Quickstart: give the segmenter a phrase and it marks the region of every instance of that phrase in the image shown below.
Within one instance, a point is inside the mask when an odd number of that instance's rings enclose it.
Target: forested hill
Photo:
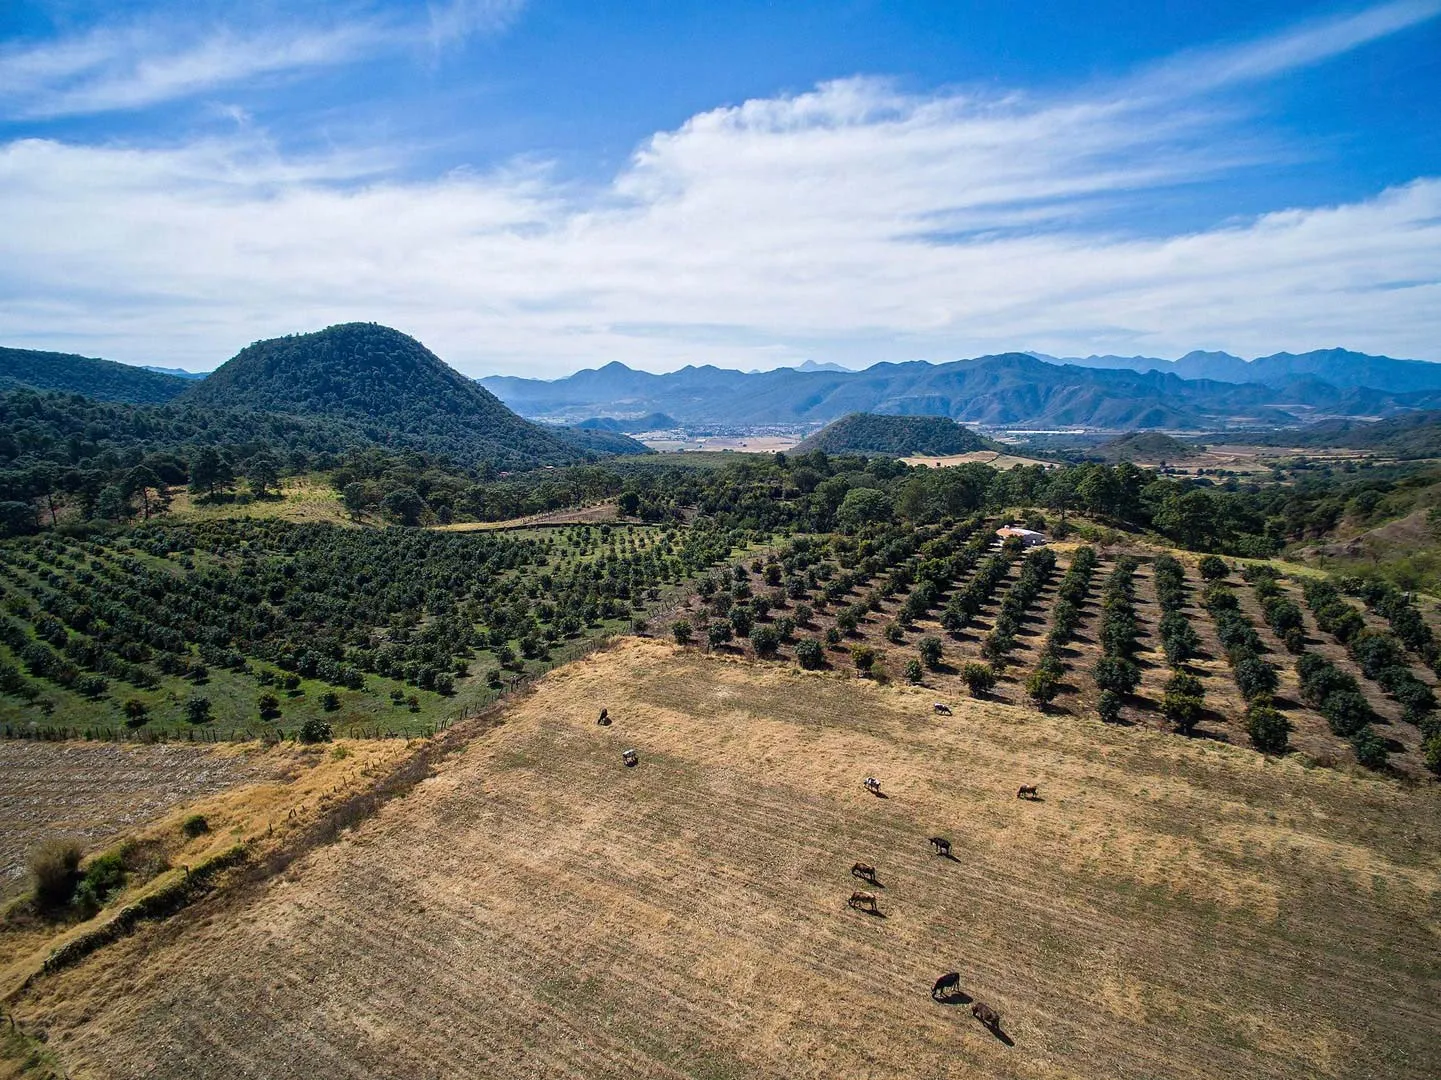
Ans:
[[[1330,420],[1310,425],[1297,431],[1258,434],[1254,439],[1263,444],[1300,447],[1358,449],[1375,451],[1408,459],[1441,457],[1441,410],[1407,414],[1372,422],[1349,420]]]
[[[189,385],[189,380],[107,360],[71,354],[0,347],[0,390],[28,389],[81,394],[94,400],[143,404],[159,404],[175,398]]]
[[[1133,461],[1156,462],[1175,462],[1197,456],[1199,452],[1197,448],[1160,432],[1152,431],[1137,431],[1099,445],[1095,451],[1095,456],[1107,462]]]
[[[378,443],[404,442],[464,459],[486,458],[500,465],[561,464],[579,459],[584,453],[565,433],[536,425],[516,415],[482,387],[450,368],[418,341],[398,331],[375,324],[355,323],[333,326],[322,331],[256,342],[239,353],[207,378],[187,386],[178,403],[233,409],[269,411],[355,423]]]
[[[994,444],[946,417],[934,416],[901,416],[855,413],[834,422],[808,438],[797,447],[797,452],[820,450],[830,453],[884,454],[903,457],[915,454],[930,455],[947,455],[994,448]]]

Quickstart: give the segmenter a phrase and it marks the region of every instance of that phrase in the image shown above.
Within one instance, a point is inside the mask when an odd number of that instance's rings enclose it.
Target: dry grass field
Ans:
[[[935,468],[948,467],[969,463],[980,463],[1004,470],[1019,466],[1039,465],[1051,468],[1055,463],[1021,455],[1004,453],[988,450],[979,450],[966,453],[944,456],[915,455],[899,459],[907,465],[924,465]]]
[[[411,793],[270,881],[212,898],[37,983],[11,1007],[74,1077],[700,1077],[1435,1077],[1441,1069],[1441,803],[1437,791],[1266,758],[1247,749],[987,702],[954,701],[954,717],[932,714],[933,692],[678,650],[655,641],[633,639],[556,671]],[[929,986],[942,972],[959,971],[962,990],[1000,1009],[1002,1037],[981,1028],[964,1005],[933,1002]],[[855,859],[877,865],[880,915],[848,909]],[[925,839],[937,833],[953,841],[954,860],[934,856]],[[1018,801],[1017,784],[1040,783],[1041,802]],[[865,775],[881,777],[885,799],[862,789]],[[621,766],[625,748],[640,752],[636,769]],[[603,704],[615,723],[594,723]]]

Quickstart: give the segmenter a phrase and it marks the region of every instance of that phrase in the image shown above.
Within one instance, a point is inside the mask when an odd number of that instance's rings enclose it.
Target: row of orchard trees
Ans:
[[[0,547],[0,636],[26,670],[0,670],[0,691],[33,698],[32,679],[99,697],[118,679],[146,689],[167,676],[202,682],[209,667],[248,671],[255,660],[339,687],[362,688],[365,674],[381,675],[444,694],[480,650],[489,650],[500,665],[545,655],[550,645],[607,619],[627,619],[658,597],[660,589],[728,556],[741,538],[727,530],[704,527],[653,534],[641,545],[617,530],[584,556],[553,537],[360,530],[267,521],[230,521],[176,529],[152,525],[118,541],[75,541],[52,535]]]

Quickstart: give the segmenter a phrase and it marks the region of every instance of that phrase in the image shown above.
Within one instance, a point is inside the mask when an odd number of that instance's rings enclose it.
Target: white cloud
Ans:
[[[904,95],[885,82],[847,79],[804,94],[711,111],[650,139],[605,190],[579,196],[533,165],[402,183],[381,156],[281,159],[253,135],[164,150],[82,146],[33,139],[0,147],[0,341],[209,368],[251,340],[357,318],[383,321],[415,334],[463,371],[554,374],[615,359],[659,369],[696,361],[746,368],[816,359],[944,359],[1017,347],[1060,353],[1120,350],[1172,355],[1200,346],[1250,354],[1336,345],[1436,359],[1441,333],[1441,179],[1425,179],[1343,206],[1291,208],[1187,235],[1134,237],[1104,225],[1163,186],[1230,171],[1255,151],[1227,153],[1231,117],[1198,101],[1128,88],[1068,100]]]

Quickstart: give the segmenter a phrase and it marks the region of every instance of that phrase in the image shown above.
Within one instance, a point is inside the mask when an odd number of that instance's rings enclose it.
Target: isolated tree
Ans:
[[[1098,717],[1105,723],[1115,723],[1121,719],[1122,696],[1111,690],[1103,690],[1099,696],[1097,704]]]
[[[1229,568],[1224,560],[1214,555],[1207,555],[1199,561],[1198,568],[1203,578],[1207,581],[1217,581],[1225,579],[1229,574]]]
[[[1037,669],[1031,673],[1026,682],[1026,692],[1031,699],[1041,706],[1047,705],[1057,694],[1059,687],[1057,679],[1050,671],[1043,669]]]
[[[1291,725],[1285,716],[1272,705],[1257,702],[1247,709],[1247,727],[1249,736],[1254,746],[1265,753],[1279,754],[1287,751]]]
[[[979,697],[993,688],[996,682],[996,675],[994,670],[990,665],[975,662],[971,662],[964,665],[962,672],[962,677],[967,684],[972,696]]]
[[[346,485],[342,492],[342,503],[353,521],[358,520],[368,507],[370,502],[369,493],[365,485],[357,481]]]
[[[274,693],[267,691],[261,693],[257,699],[257,705],[260,716],[266,720],[279,715],[280,711],[280,700]]]
[[[795,648],[796,659],[801,667],[808,670],[816,670],[824,665],[824,651],[820,642],[813,638],[807,638],[798,642]]]
[[[942,643],[940,639],[932,635],[927,635],[918,642],[918,651],[921,659],[927,668],[935,670],[941,666],[942,658]]]
[[[923,675],[923,670],[920,661],[913,659],[905,661],[904,672],[907,681],[914,684],[918,684],[922,681]]]
[[[263,499],[271,488],[277,488],[279,484],[280,468],[279,462],[267,452],[262,452],[252,457],[247,465],[247,477],[251,492],[256,498]]]
[[[211,703],[209,699],[201,696],[191,696],[185,703],[184,708],[187,721],[196,725],[205,723],[211,719]]]
[[[693,628],[691,623],[685,619],[677,619],[672,625],[672,631],[675,642],[679,645],[684,645],[689,644],[693,636]]]
[[[229,487],[234,479],[233,469],[229,461],[213,447],[206,447],[201,449],[196,457],[190,464],[190,485],[192,492],[213,497],[218,490]]]

